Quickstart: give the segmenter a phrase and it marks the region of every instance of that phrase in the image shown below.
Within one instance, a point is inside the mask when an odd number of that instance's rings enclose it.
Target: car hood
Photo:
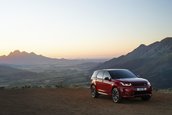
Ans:
[[[119,81],[124,82],[147,82],[148,80],[141,78],[125,78],[123,79],[118,79]]]

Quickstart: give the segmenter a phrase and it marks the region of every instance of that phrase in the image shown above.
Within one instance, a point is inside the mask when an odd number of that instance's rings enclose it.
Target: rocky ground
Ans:
[[[97,99],[93,99],[90,95],[89,89],[69,88],[46,89],[42,89],[37,88],[39,89],[22,89],[0,90],[0,115],[115,115],[168,115],[172,115],[172,93],[166,93],[154,92],[151,100],[146,102],[142,101],[141,99],[137,99],[125,100],[121,103],[119,104],[113,103],[110,97],[108,96],[101,96]]]

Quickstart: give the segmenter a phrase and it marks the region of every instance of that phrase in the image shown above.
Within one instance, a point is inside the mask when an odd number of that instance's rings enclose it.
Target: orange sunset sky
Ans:
[[[166,37],[172,36],[172,25],[171,21],[172,17],[171,13],[172,9],[172,1],[166,0],[7,0],[0,0],[0,55],[8,55],[11,51],[18,50],[38,53],[49,57],[60,58],[68,58],[72,59],[77,58],[110,58],[119,56],[130,52],[141,44],[145,44],[147,45],[156,41],[159,41]]]

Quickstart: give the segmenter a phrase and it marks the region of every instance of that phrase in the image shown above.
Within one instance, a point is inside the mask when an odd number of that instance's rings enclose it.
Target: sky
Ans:
[[[166,37],[172,36],[172,0],[0,0],[0,55],[8,55],[11,51],[18,50],[36,53],[55,58],[68,58],[72,59],[77,58],[111,58],[126,54],[142,44],[150,44],[156,41],[160,41]]]

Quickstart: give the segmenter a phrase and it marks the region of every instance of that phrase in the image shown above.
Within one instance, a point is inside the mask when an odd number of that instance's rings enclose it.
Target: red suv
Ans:
[[[152,88],[150,83],[148,80],[141,78],[139,78],[134,74],[130,71],[126,69],[102,69],[104,70],[100,70],[94,71],[94,72],[91,78],[91,84],[90,88],[91,90],[91,94],[93,98],[97,98],[100,94],[113,96],[112,97],[113,102],[117,103],[121,101],[124,98],[130,98],[137,97],[141,97],[142,100],[148,100],[151,98],[152,94]]]

